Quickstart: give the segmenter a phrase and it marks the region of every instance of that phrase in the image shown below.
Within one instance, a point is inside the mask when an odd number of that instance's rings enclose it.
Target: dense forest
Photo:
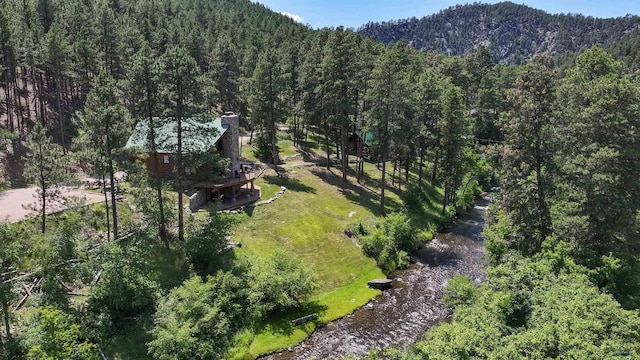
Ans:
[[[250,358],[300,342],[300,330],[285,332],[278,327],[311,308],[325,311],[327,321],[347,315],[343,303],[323,301],[323,295],[349,286],[330,283],[342,275],[320,267],[321,261],[295,248],[295,242],[314,241],[296,231],[272,235],[288,245],[259,254],[230,249],[228,238],[239,226],[268,233],[282,214],[267,213],[269,227],[254,225],[261,212],[249,209],[236,217],[214,211],[199,217],[184,212],[185,160],[197,157],[181,149],[181,120],[197,115],[215,117],[229,111],[240,114],[243,129],[250,133],[255,156],[270,167],[270,181],[313,196],[314,206],[291,204],[300,215],[307,207],[316,212],[304,229],[322,240],[323,222],[333,216],[321,196],[361,205],[372,217],[338,229],[336,238],[313,245],[318,259],[343,240],[360,267],[370,257],[376,274],[409,265],[409,253],[430,239],[438,228],[467,209],[480,190],[499,184],[498,201],[491,207],[485,237],[489,265],[486,284],[478,285],[463,277],[451,279],[445,301],[454,309],[453,322],[437,326],[415,345],[370,355],[401,359],[569,358],[596,359],[640,355],[640,227],[640,164],[640,83],[630,68],[595,43],[611,44],[636,27],[638,17],[608,20],[552,15],[510,3],[454,7],[421,21],[398,22],[396,26],[430,29],[410,42],[385,34],[386,45],[344,28],[312,30],[249,0],[0,0],[0,190],[29,185],[38,187],[38,219],[0,226],[0,359],[97,359],[106,352],[109,358],[197,359]],[[137,120],[160,126],[166,117],[177,120],[176,178],[165,180],[143,169],[123,147]],[[99,207],[78,206],[55,216],[44,211],[47,203],[58,199],[60,188],[88,174],[102,179]],[[296,170],[301,179],[323,180],[318,191],[279,165],[285,140],[305,157],[320,153],[312,171]],[[429,35],[478,21],[485,25],[461,27],[460,39],[476,39],[476,29],[494,29],[476,43]],[[371,133],[370,149],[351,149],[349,139],[360,133]],[[575,51],[572,63],[557,67],[551,54]],[[375,38],[391,24],[369,25],[360,31]],[[147,150],[155,150],[162,141],[149,131]],[[612,54],[636,56],[617,42]],[[116,183],[115,172],[127,172],[126,184]],[[127,350],[121,346],[131,335],[137,343]],[[357,295],[349,293],[342,300],[352,303]],[[363,281],[353,273],[347,282]],[[277,345],[278,335],[290,342]]]
[[[359,33],[375,40],[387,43],[405,39],[417,48],[424,50],[433,50],[454,56],[463,56],[473,53],[481,46],[487,47],[496,61],[519,64],[528,59],[536,52],[546,52],[553,55],[580,51],[597,44],[608,46],[615,42],[623,39],[640,25],[640,17],[634,15],[613,19],[603,19],[588,17],[578,14],[550,14],[527,6],[509,2],[503,2],[495,4],[476,3],[454,6],[429,16],[378,23],[369,23],[358,29]]]

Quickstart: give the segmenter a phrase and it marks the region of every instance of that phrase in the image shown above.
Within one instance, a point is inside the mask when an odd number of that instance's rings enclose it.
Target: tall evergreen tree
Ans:
[[[183,146],[183,120],[198,113],[201,107],[202,99],[202,93],[199,79],[200,75],[197,63],[183,47],[171,47],[162,57],[164,71],[163,76],[165,80],[165,102],[168,108],[166,113],[176,120],[177,139],[176,156],[176,170],[177,177],[176,182],[178,194],[178,236],[180,242],[184,241],[184,210],[183,199],[185,172],[183,157],[185,150]]]
[[[63,152],[60,146],[52,142],[52,138],[47,135],[46,129],[41,123],[37,123],[32,130],[32,132],[27,139],[26,146],[28,150],[29,156],[25,166],[24,176],[27,181],[35,185],[38,189],[37,193],[38,199],[39,210],[41,218],[41,229],[42,233],[46,233],[46,219],[47,205],[51,202],[59,199],[60,195],[59,185],[67,179],[66,171],[67,157],[62,156]]]
[[[435,73],[431,70],[427,70],[420,75],[416,89],[417,112],[416,116],[419,126],[418,140],[419,152],[419,158],[418,185],[420,189],[422,188],[424,163],[427,150],[430,149],[434,152],[434,170],[438,165],[438,152],[440,151],[439,140],[439,127],[438,125],[441,114],[441,106],[440,99],[442,90]]]
[[[119,157],[119,151],[124,147],[131,124],[130,118],[126,109],[119,101],[121,97],[116,87],[116,81],[108,74],[102,71],[94,81],[93,88],[89,94],[83,111],[81,128],[86,141],[85,145],[91,148],[96,155],[92,157],[95,161],[94,165],[96,172],[103,176],[108,174],[110,181],[111,206],[114,238],[118,237],[118,221],[116,201],[117,188],[115,179],[116,163]],[[103,192],[107,190],[103,183]]]
[[[637,272],[636,255],[640,249],[638,238],[638,211],[640,207],[640,165],[637,158],[640,153],[640,135],[637,130],[640,126],[640,86],[631,76],[626,75],[622,64],[614,60],[600,47],[594,47],[578,55],[575,67],[569,70],[568,75],[559,90],[558,98],[562,99],[557,108],[557,135],[560,146],[555,158],[559,175],[556,180],[558,191],[552,211],[554,231],[562,238],[574,244],[580,260],[591,267],[604,267],[602,256],[611,256],[623,260],[620,271]],[[597,280],[600,286],[609,289],[622,298],[629,299],[638,298],[637,288],[623,278],[616,281],[607,276],[600,276]]]
[[[277,173],[277,166],[279,162],[277,143],[277,123],[282,120],[283,113],[282,94],[282,78],[275,51],[271,49],[267,49],[259,58],[252,79],[252,94],[250,101],[254,123],[257,123],[261,131],[261,137],[271,152],[269,155]]]
[[[229,36],[221,36],[218,40],[211,56],[210,61],[210,71],[212,75],[215,87],[218,93],[217,102],[223,112],[230,111],[236,113],[240,113],[242,100],[240,92],[240,69],[238,55],[238,50],[232,42]]]
[[[159,145],[159,139],[157,138],[156,129],[160,126],[162,110],[160,94],[161,88],[160,78],[161,72],[161,64],[155,59],[152,51],[149,46],[143,46],[132,58],[128,67],[128,80],[131,99],[135,102],[132,105],[132,112],[140,119],[144,118],[149,124],[149,129],[147,142],[147,146],[150,152],[153,156],[155,175],[153,180],[156,193],[156,199],[158,206],[158,235],[163,242],[168,246],[167,231],[167,227],[164,210],[163,182],[158,172],[160,167],[160,161],[159,157],[156,153]]]
[[[442,209],[442,213],[445,214],[447,206],[455,203],[457,190],[461,185],[464,175],[463,170],[465,149],[468,145],[470,139],[469,127],[467,122],[466,113],[462,92],[457,86],[449,86],[444,92],[442,96],[442,116],[438,124],[440,136],[440,145],[442,153],[442,157],[440,162],[439,179],[444,189]]]
[[[348,138],[355,111],[354,93],[355,89],[356,57],[354,36],[352,32],[339,26],[335,31],[331,32],[324,47],[324,54],[321,65],[323,77],[322,81],[323,103],[326,113],[327,120],[339,127],[342,177],[346,181],[348,168]]]
[[[300,104],[303,120],[307,128],[312,125],[319,126],[323,123],[324,116],[322,82],[322,73],[319,64],[321,63],[323,55],[323,47],[329,35],[329,29],[321,29],[314,37],[309,39],[304,45],[304,52],[305,56],[301,66],[300,74],[301,80],[300,82],[301,94]],[[325,150],[328,160],[330,157],[330,149],[328,139],[329,138],[325,137]],[[327,169],[331,163],[327,160]]]
[[[520,232],[514,235],[515,243],[511,245],[525,254],[538,252],[543,241],[550,233],[550,216],[547,197],[551,190],[551,180],[549,176],[553,146],[550,129],[553,113],[553,105],[555,98],[556,77],[549,55],[536,55],[532,62],[522,68],[508,97],[512,109],[503,120],[502,128],[505,134],[505,142],[503,160],[505,170],[501,203]]]
[[[366,96],[370,104],[369,115],[369,126],[373,132],[377,143],[376,147],[382,164],[382,174],[380,182],[380,214],[385,214],[386,164],[390,157],[392,128],[401,123],[406,111],[409,89],[408,78],[405,73],[406,65],[404,54],[398,46],[391,46],[377,58],[372,75],[370,91]]]
[[[70,52],[70,47],[60,25],[54,24],[46,34],[42,45],[45,55],[45,72],[52,80],[52,85],[54,89],[58,124],[60,131],[60,140],[63,150],[66,154],[67,149],[66,123],[63,111],[62,89],[64,85],[66,72],[69,65],[66,60],[69,56]]]

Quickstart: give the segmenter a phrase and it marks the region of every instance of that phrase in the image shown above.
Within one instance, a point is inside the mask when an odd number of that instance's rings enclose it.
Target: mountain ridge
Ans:
[[[481,46],[488,48],[495,60],[507,63],[520,63],[529,58],[536,52],[547,52],[553,55],[568,52],[576,52],[597,44],[608,46],[617,41],[625,39],[629,33],[640,28],[640,16],[631,15],[615,18],[598,18],[576,14],[551,14],[539,9],[511,2],[503,2],[495,4],[476,3],[452,6],[437,13],[420,18],[413,18],[376,23],[370,22],[357,29],[360,34],[385,43],[395,42],[404,39],[418,49],[439,51],[449,55],[463,56],[476,51]]]

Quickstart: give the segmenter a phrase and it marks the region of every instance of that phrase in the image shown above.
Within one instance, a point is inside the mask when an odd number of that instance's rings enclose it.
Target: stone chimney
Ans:
[[[228,112],[221,117],[221,124],[228,126],[227,132],[229,132],[229,141],[227,141],[223,144],[225,153],[229,155],[231,161],[229,169],[232,176],[241,171],[240,163],[239,159],[240,155],[239,138],[240,133],[239,130],[239,116],[232,113]]]

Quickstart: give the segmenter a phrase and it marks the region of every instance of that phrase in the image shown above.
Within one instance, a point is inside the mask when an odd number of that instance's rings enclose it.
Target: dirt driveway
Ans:
[[[32,210],[33,207],[37,208],[38,204],[36,187],[16,189],[0,192],[0,223],[5,222],[18,222],[30,218],[38,216],[40,212]],[[80,190],[76,188],[66,187],[61,189],[62,199],[69,199],[74,198],[84,199],[85,204],[90,204],[102,201],[104,198],[102,194]],[[65,209],[64,200],[50,204],[47,208],[47,214],[58,212]]]

